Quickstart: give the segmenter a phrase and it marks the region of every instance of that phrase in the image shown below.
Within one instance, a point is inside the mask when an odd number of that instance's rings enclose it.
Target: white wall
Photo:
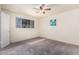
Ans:
[[[1,4],[0,6],[0,24],[1,22]],[[0,43],[1,41],[1,23],[0,25]],[[0,46],[1,46],[1,45],[0,44]]]
[[[40,36],[54,40],[58,40],[59,41],[70,43],[79,45],[79,9],[75,9],[77,10],[73,10],[62,13],[57,15],[53,15],[46,17],[42,19],[40,19]],[[51,18],[52,19],[53,18],[56,18],[57,20],[57,26],[55,27],[51,27],[49,22]]]
[[[10,27],[11,31],[10,32],[11,36],[10,39],[11,37],[11,42],[16,42],[29,39],[31,38],[38,37],[38,20],[37,19],[27,15],[13,14],[11,14],[10,17],[11,17],[10,20],[11,24],[10,22]],[[27,19],[34,20],[35,22],[35,28],[16,28],[16,17],[21,17]]]
[[[0,12],[1,10],[1,4],[0,6]]]

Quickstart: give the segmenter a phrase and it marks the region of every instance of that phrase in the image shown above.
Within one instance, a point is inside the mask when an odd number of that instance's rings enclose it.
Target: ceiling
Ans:
[[[52,8],[51,9],[51,11],[49,11],[45,14],[41,13],[36,13],[36,11],[38,11],[33,8],[38,7],[41,5],[39,4],[3,4],[5,5],[1,5],[3,9],[8,10],[13,12],[20,13],[27,14],[34,17],[38,17],[38,18],[46,16],[50,14],[55,14],[59,13],[73,9],[79,8],[79,4],[48,4],[48,7]]]

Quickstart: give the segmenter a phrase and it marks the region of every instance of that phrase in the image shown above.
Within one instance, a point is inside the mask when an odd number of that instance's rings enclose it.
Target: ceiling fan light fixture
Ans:
[[[40,11],[38,12],[42,11],[40,12],[44,14],[47,12],[45,11],[50,11],[52,9],[50,8],[45,4],[43,4],[38,7],[40,8],[33,8]]]

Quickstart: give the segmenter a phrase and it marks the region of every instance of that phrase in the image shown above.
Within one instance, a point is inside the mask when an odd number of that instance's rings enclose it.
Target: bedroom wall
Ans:
[[[18,14],[14,13],[11,13],[10,16],[10,23],[11,21],[10,26],[11,32],[10,30],[11,37],[10,35],[11,41],[12,42],[16,42],[29,39],[34,38],[39,36],[38,33],[38,20],[35,18],[31,16],[27,15]],[[35,28],[16,28],[16,17],[19,17],[27,19],[34,20],[35,24]]]
[[[74,9],[76,10],[67,11],[59,14],[53,15],[53,13],[50,17],[50,15],[42,19],[40,19],[40,29],[39,27],[40,31],[40,36],[43,37],[54,40],[65,42],[73,44],[79,45],[79,9]],[[55,27],[51,27],[49,22],[51,18],[52,19],[53,19],[56,18],[57,24],[57,26]]]
[[[1,40],[1,25],[0,26],[0,42]],[[1,14],[1,4],[0,6],[0,12]],[[1,19],[1,15],[0,14],[0,19]],[[0,21],[1,24],[1,20]],[[0,46],[1,46],[1,45],[0,44]]]
[[[1,10],[1,4],[0,6],[0,12]]]

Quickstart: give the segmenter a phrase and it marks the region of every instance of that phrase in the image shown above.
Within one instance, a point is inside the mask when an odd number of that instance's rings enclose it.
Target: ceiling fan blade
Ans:
[[[42,4],[41,7],[44,7],[45,5],[46,4]]]
[[[45,8],[47,9],[43,9],[46,10],[51,10],[51,8]]]

